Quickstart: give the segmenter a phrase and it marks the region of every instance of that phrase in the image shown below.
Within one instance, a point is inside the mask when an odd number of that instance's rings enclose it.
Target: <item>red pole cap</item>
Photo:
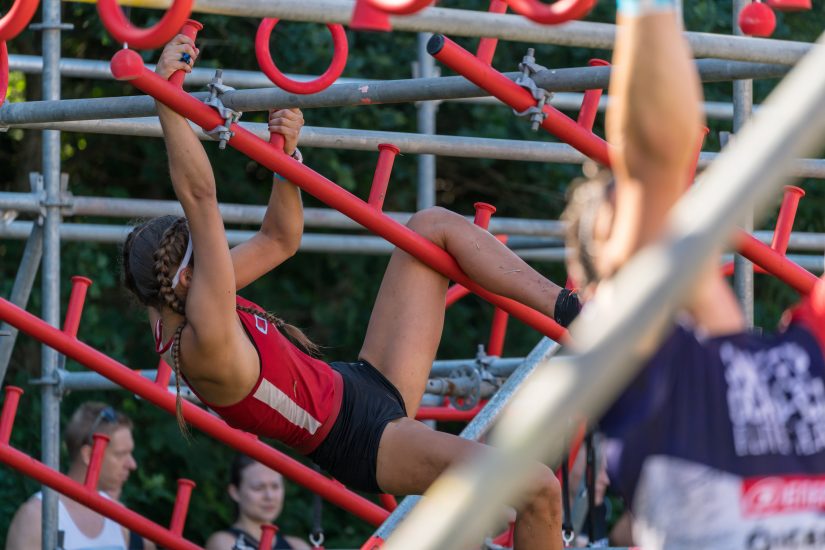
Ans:
[[[474,224],[487,230],[492,215],[496,212],[496,208],[490,204],[482,202],[474,203],[475,213]]]
[[[111,71],[114,77],[120,81],[128,81],[137,78],[141,73],[145,67],[145,65],[141,57],[137,52],[127,49],[121,49],[113,57],[110,64]]]
[[[759,37],[770,37],[776,28],[776,18],[772,9],[766,4],[759,2],[753,2],[744,7],[739,14],[739,26],[743,33],[750,36]]]

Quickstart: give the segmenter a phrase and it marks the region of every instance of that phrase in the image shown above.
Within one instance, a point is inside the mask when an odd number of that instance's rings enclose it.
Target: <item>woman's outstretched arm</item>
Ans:
[[[231,252],[235,272],[236,288],[241,289],[276,267],[295,254],[300,244],[303,231],[303,209],[299,189],[289,181],[274,177],[271,194],[260,230],[248,240],[233,248]],[[299,135],[304,123],[303,115],[299,109],[286,109],[269,112],[269,131],[284,135],[284,152],[289,155],[295,155]]]

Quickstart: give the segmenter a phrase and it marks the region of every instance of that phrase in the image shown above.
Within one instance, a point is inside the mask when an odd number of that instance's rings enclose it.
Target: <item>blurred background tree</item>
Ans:
[[[131,507],[164,525],[169,519],[177,477],[189,477],[197,482],[184,534],[197,543],[233,520],[233,509],[225,492],[231,451],[197,432],[191,443],[182,438],[172,417],[124,392],[67,394],[62,405],[65,420],[79,403],[88,399],[105,400],[134,418],[139,468],[127,485],[124,498]],[[353,360],[358,353],[387,256],[301,253],[243,293],[301,327],[325,347],[327,360]],[[438,157],[437,204],[470,215],[475,201],[495,204],[501,217],[558,219],[569,180],[581,174],[578,166]],[[144,314],[131,303],[120,287],[120,247],[115,245],[66,242],[62,249],[63,297],[68,295],[70,274],[83,274],[93,279],[80,333],[80,339],[134,368],[154,368],[157,360]],[[63,171],[70,175],[70,190],[76,195],[173,199],[162,140],[63,132],[62,139]],[[416,54],[416,35],[408,33],[349,33],[350,56],[344,76],[377,79],[410,79]],[[549,141],[547,133],[531,133],[528,123],[501,106],[442,103],[438,115],[438,134]],[[252,41],[258,20],[195,14],[205,26],[198,39],[201,55],[199,66],[257,70]],[[329,63],[331,39],[322,25],[282,22],[276,29],[275,61],[286,72],[319,74]],[[206,144],[219,184],[220,201],[265,205],[271,174],[239,153]],[[39,374],[39,344],[23,336],[18,340],[7,381],[26,387],[12,443],[28,453],[39,456],[39,392],[27,382]],[[380,105],[309,110],[304,115],[309,126],[416,132],[415,105]],[[470,297],[449,311],[439,358],[470,357],[487,338],[492,307]],[[62,17],[76,28],[63,34],[63,57],[108,60],[118,47],[103,29],[92,5],[65,3]],[[367,196],[376,158],[376,153],[304,148],[305,163],[361,197]],[[0,191],[28,191],[28,172],[40,170],[40,132],[12,130],[0,137]],[[686,28],[693,31],[730,33],[731,1],[698,0],[685,3]],[[825,0],[814,0],[814,10],[796,14],[779,14],[775,38],[813,42],[825,26]],[[397,158],[385,206],[386,211],[414,211],[415,205],[416,158],[412,155]],[[359,547],[373,528],[328,504],[324,520],[328,547]],[[756,285],[758,325],[771,328],[795,294],[776,281],[759,276]],[[7,468],[0,468],[0,541],[17,506],[38,488]],[[278,522],[285,533],[305,535],[311,527],[311,497],[308,491],[289,483],[285,509]],[[808,195],[802,202],[795,228],[802,231],[825,231],[825,189],[813,181],[801,181]],[[134,95],[135,89],[117,82],[64,78],[62,97],[80,98]],[[611,52],[537,45],[537,61],[550,68],[583,66],[592,57],[609,58]],[[8,296],[23,249],[21,241],[0,240],[0,295]],[[504,354],[522,356],[538,341],[538,334],[517,322],[511,322]],[[37,100],[40,96],[40,76],[12,73],[10,101]],[[493,64],[502,71],[515,70],[528,44],[500,42]],[[40,55],[40,35],[28,30],[10,44],[12,53]],[[731,83],[705,85],[707,100],[731,101]],[[614,4],[603,0],[589,17],[590,21],[613,22]],[[718,131],[731,130],[729,121],[714,120],[705,150],[718,150]],[[487,10],[486,0],[444,0],[440,6]],[[160,16],[158,11],[133,10],[131,16],[137,24],[150,24]],[[538,268],[558,282],[566,277],[559,264],[537,264]],[[755,100],[762,101],[777,82],[770,80],[756,82]],[[38,313],[42,304],[37,284],[27,309]],[[71,219],[75,222],[122,223],[122,219]],[[249,113],[243,120],[264,121],[263,113]],[[462,39],[458,42],[474,51],[476,39]],[[159,51],[142,52],[146,61],[154,61]],[[305,194],[306,207],[323,206]],[[603,135],[602,116],[598,118],[596,132]],[[84,370],[69,360],[68,370]]]

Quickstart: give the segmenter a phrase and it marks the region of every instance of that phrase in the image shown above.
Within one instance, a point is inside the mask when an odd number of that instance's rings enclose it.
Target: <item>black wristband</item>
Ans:
[[[562,289],[559,294],[556,301],[554,311],[554,320],[560,325],[564,327],[569,326],[578,315],[581,310],[581,304],[577,295],[574,291],[567,289]]]

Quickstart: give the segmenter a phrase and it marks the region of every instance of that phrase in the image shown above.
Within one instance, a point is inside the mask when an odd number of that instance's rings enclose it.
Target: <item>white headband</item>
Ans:
[[[188,238],[188,242],[186,250],[183,258],[180,265],[177,270],[172,280],[172,289],[176,288],[180,280],[180,276],[183,271],[188,265],[191,259],[193,251],[193,245],[191,237],[191,233]]]

